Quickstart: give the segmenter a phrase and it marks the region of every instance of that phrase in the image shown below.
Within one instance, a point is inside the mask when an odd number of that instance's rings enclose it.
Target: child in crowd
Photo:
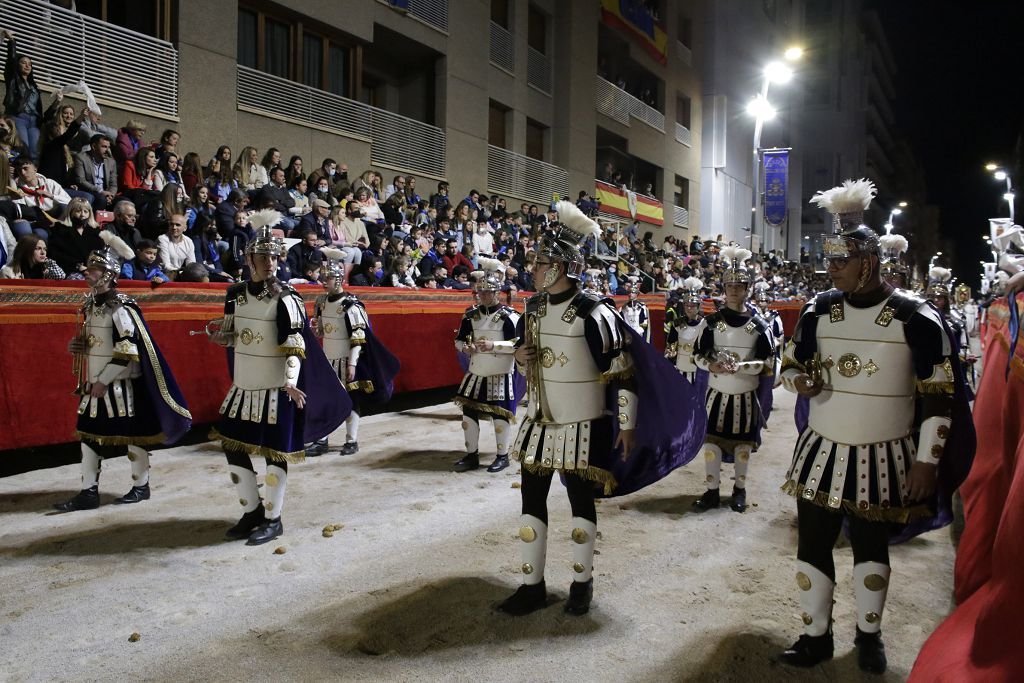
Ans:
[[[155,284],[161,284],[170,280],[156,261],[159,253],[158,245],[155,241],[144,238],[138,241],[135,258],[129,261],[124,262],[121,269],[121,278],[129,280],[149,281]]]

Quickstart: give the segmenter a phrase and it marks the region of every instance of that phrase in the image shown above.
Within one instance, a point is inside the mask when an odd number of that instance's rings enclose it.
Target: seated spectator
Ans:
[[[402,195],[402,202],[404,205],[405,198],[406,180],[404,176],[400,175],[396,175],[393,179],[392,183],[386,186],[383,193],[383,200],[387,201],[393,194],[398,193]]]
[[[410,271],[410,264],[408,259],[404,257],[399,257],[393,260],[392,268],[385,274],[382,285],[386,287],[407,288],[416,288],[414,278]]]
[[[112,149],[118,133],[116,129],[102,124],[102,115],[86,107],[86,114],[84,119],[80,122],[80,126],[78,134],[69,144],[70,149],[75,153],[88,149],[92,139],[96,135],[103,135],[111,140],[111,157],[113,154]]]
[[[187,193],[191,196],[196,186],[204,186],[204,174],[200,158],[198,154],[194,152],[189,152],[185,156],[180,165],[182,183]]]
[[[250,146],[245,146],[242,151],[238,161],[233,167],[233,174],[239,188],[248,191],[258,191],[270,181],[267,171],[260,163],[257,148]]]
[[[450,282],[450,288],[456,290],[467,290],[472,288],[472,284],[469,279],[470,269],[463,265],[459,265],[452,271],[453,277],[448,280],[446,287]]]
[[[472,227],[474,233],[472,242],[474,251],[478,256],[492,257],[494,254],[494,241],[493,232],[487,223],[481,222]]]
[[[404,193],[393,192],[390,196],[381,206],[385,224],[389,226],[393,229],[398,229],[405,223],[402,209],[404,198]]]
[[[117,172],[115,161],[108,155],[112,142],[108,137],[98,134],[91,139],[89,149],[76,153],[74,164],[74,180],[80,190],[90,193],[94,210],[106,210],[112,204],[114,196],[118,194]]]
[[[177,157],[177,146],[180,141],[181,136],[178,131],[171,129],[165,129],[161,135],[160,141],[152,146],[157,156],[159,166],[167,156],[173,154]],[[172,182],[169,178],[167,182]]]
[[[171,279],[175,279],[178,273],[186,264],[196,262],[194,242],[184,236],[187,225],[184,213],[174,213],[169,218],[167,232],[159,237],[157,241],[160,253],[160,263],[163,269]]]
[[[218,234],[227,241],[236,227],[236,214],[246,207],[249,202],[249,198],[245,192],[237,188],[231,192],[226,200],[216,205],[214,216]]]
[[[307,193],[308,184],[304,177],[297,177],[290,183],[289,193],[293,200],[294,205],[288,209],[290,215],[294,218],[300,220],[311,212],[312,208]]]
[[[310,190],[317,193],[319,198],[329,201],[324,197],[320,185],[326,180],[326,191],[333,198],[341,197],[348,187],[347,172],[347,165],[342,170],[334,159],[326,158],[316,170],[309,174],[307,180]]]
[[[178,276],[177,283],[207,283],[211,281],[210,275],[203,265],[198,263],[192,263],[186,265]]]
[[[66,208],[72,199],[60,184],[39,174],[33,161],[25,155],[19,158],[15,168],[17,175],[15,182],[17,198],[12,201],[18,205],[23,219],[31,223],[29,230],[17,224],[12,226],[15,236],[20,237],[33,230],[42,237],[47,238],[46,228],[64,217]]]
[[[231,215],[232,226],[226,235],[229,245],[223,265],[226,272],[236,279],[241,279],[246,266],[245,253],[248,242],[256,237],[255,232],[248,223],[250,213],[239,208]],[[222,235],[220,221],[221,216],[219,212],[220,206],[218,206],[218,233]],[[246,199],[245,194],[238,190],[241,195],[241,202]],[[281,280],[287,282],[287,277]]]
[[[350,277],[349,282],[353,286],[359,286],[363,287],[378,286],[384,274],[383,267],[381,261],[374,259],[364,259],[360,265],[356,267]]]
[[[48,256],[46,240],[35,235],[31,234],[21,237],[18,241],[9,261],[0,271],[0,278],[7,279],[44,279],[61,280],[65,279],[65,273],[56,262]]]
[[[138,245],[143,239],[139,230],[135,227],[137,222],[137,209],[132,202],[122,199],[113,206],[114,220],[104,228],[114,233],[134,250],[138,250]]]
[[[437,184],[437,192],[430,197],[430,205],[436,209],[438,216],[444,215],[445,209],[451,206],[448,195],[449,189],[449,183],[442,181]]]
[[[409,175],[405,177],[405,205],[410,206],[416,206],[421,202],[426,200],[416,193],[416,177]]]
[[[424,275],[419,277],[416,281],[417,287],[421,288],[430,289],[438,289],[436,278],[432,275]]]
[[[365,225],[358,217],[359,205],[351,204],[343,208],[339,205],[331,208],[328,226],[331,245],[341,250],[345,255],[344,263],[352,265],[361,264],[363,251],[369,246],[369,239]]]
[[[317,245],[317,235],[314,230],[306,228],[293,235],[301,240],[288,249],[287,258],[288,267],[294,278],[295,274],[305,274],[310,266],[319,267],[323,261],[323,256]]]
[[[67,209],[67,219],[61,223],[54,224],[49,241],[49,253],[67,275],[68,279],[83,279],[87,261],[91,252],[104,248],[105,244],[99,236],[100,229],[94,218],[90,203],[83,198],[77,197],[70,200]]]
[[[167,184],[160,193],[154,196],[150,193],[144,195],[139,214],[139,229],[144,237],[159,240],[159,236],[166,233],[171,216],[177,214],[185,214],[185,199],[184,188],[174,184]]]
[[[209,175],[207,181],[207,187],[209,188],[212,200],[218,203],[226,199],[231,191],[239,187],[230,165],[230,160],[225,161],[221,158],[216,158],[211,161]],[[226,154],[230,155],[230,150],[226,148],[221,148],[225,150],[221,155]]]
[[[208,180],[212,177],[225,172],[227,176],[232,176],[231,170],[232,168],[232,153],[230,147],[226,145],[220,145],[204,170],[205,179]]]
[[[449,239],[446,244],[446,250],[443,256],[443,263],[450,273],[455,273],[455,268],[461,265],[466,268],[467,273],[472,271],[474,267],[471,261],[462,253],[458,249],[457,241],[453,239]]]
[[[289,281],[289,284],[320,284],[320,266],[312,264],[307,264],[306,269],[302,277],[297,277],[293,276]]]
[[[20,155],[25,153],[24,144],[18,135],[16,126],[13,118],[6,116],[0,116],[0,156],[6,157],[10,163],[14,163]]]
[[[177,154],[173,152],[166,152],[158,161],[156,174],[159,174],[160,179],[165,185],[172,183],[184,186],[183,180],[179,168],[179,158]]]
[[[189,233],[192,234],[197,217],[204,214],[212,223],[215,223],[215,216],[218,205],[211,200],[209,190],[205,185],[198,185],[193,190],[190,196],[189,207],[186,212],[186,217]]]
[[[134,160],[127,161],[123,166],[119,183],[122,193],[134,200],[137,204],[144,200],[146,191],[154,194],[160,192],[164,186],[163,178],[158,174],[156,167],[156,154],[152,149],[145,147],[139,149]]]
[[[265,153],[261,161],[261,165],[267,173],[268,183],[271,176],[273,169],[281,166],[281,156],[280,152],[277,148],[271,147]]]
[[[142,239],[137,245],[135,258],[124,263],[121,270],[121,277],[128,280],[149,281],[155,284],[161,284],[170,280],[169,276],[164,273],[157,261],[159,250],[158,244],[152,240]]]
[[[279,224],[283,230],[290,233],[298,224],[298,220],[289,214],[289,210],[295,205],[294,199],[289,192],[285,184],[285,171],[279,167],[275,167],[270,174],[270,183],[261,189],[259,203],[262,207],[267,205],[283,214]]]
[[[203,266],[207,270],[211,280],[219,282],[229,282],[235,280],[224,270],[221,253],[229,248],[227,242],[220,240],[214,221],[204,215],[200,215],[193,227],[195,233],[191,238],[195,247],[195,261]]]
[[[123,174],[123,165],[129,162],[134,162],[139,150],[142,146],[142,139],[146,130],[146,124],[137,120],[131,119],[117,133],[113,150],[114,158]]]
[[[331,190],[331,183],[329,177],[322,176],[316,177],[312,177],[307,181],[307,185],[310,189],[309,197],[310,201],[318,199],[327,203],[330,208],[336,206],[338,202]]]
[[[372,195],[372,190],[367,187],[359,187],[354,192],[353,201],[358,202],[363,209],[362,218],[366,223],[383,224],[386,222],[385,217],[378,203]]]
[[[297,155],[291,156],[291,158],[285,171],[285,182],[288,187],[293,187],[294,182],[299,178],[306,179],[306,175],[303,171],[303,161],[301,157]]]
[[[303,217],[298,226],[293,233],[300,233],[307,229],[313,230],[317,237],[316,247],[332,245],[330,225],[328,217],[330,210],[329,206],[327,202],[319,199],[312,200],[311,210]],[[306,180],[302,180],[299,184],[304,184]]]

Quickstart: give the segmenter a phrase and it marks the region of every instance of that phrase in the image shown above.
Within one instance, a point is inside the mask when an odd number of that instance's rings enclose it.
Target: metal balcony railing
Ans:
[[[564,199],[569,197],[568,172],[560,167],[498,147],[488,145],[488,169],[487,178],[489,191],[500,195],[511,196],[540,204],[545,207],[550,204],[555,193]]]
[[[676,43],[677,55],[680,61],[688,66],[692,65],[692,50],[681,42],[677,40]]]
[[[496,23],[490,22],[490,29],[489,62],[496,66],[514,74],[515,70],[515,50],[513,34]]]
[[[126,109],[176,118],[178,114],[178,54],[171,43],[127,29],[38,0],[0,0],[0,24],[14,33],[19,50],[33,59],[35,79],[40,86],[56,89],[83,81],[88,85],[99,102]]]
[[[595,105],[598,111],[627,126],[631,125],[628,119],[635,118],[660,131],[665,132],[665,118],[663,114],[600,76],[596,76],[595,93]]]
[[[448,33],[448,0],[408,0],[405,7],[387,0],[377,0],[382,4],[386,5],[445,33]]]
[[[675,137],[676,141],[689,147],[692,147],[692,137],[691,132],[688,128],[677,122],[675,125]]]
[[[545,55],[532,48],[528,47],[527,62],[527,82],[542,92],[550,95],[552,82],[551,63],[550,59]]]
[[[439,178],[445,177],[446,161],[446,134],[440,128],[292,81],[239,65],[237,69],[237,105],[239,109],[273,117],[294,123],[368,141],[371,146],[371,161],[376,164]]]
[[[689,214],[687,209],[679,206],[673,206],[673,225],[678,227],[689,228]]]

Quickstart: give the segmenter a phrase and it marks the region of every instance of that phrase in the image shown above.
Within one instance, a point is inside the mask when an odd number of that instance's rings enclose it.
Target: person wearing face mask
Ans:
[[[69,279],[84,279],[86,264],[90,253],[103,248],[104,244],[100,236],[100,229],[93,217],[92,209],[88,201],[82,198],[75,198],[68,204],[68,216],[63,223],[54,225],[49,241],[50,255],[67,274]]]
[[[316,177],[315,174],[306,180],[310,189],[309,197],[311,204],[314,199],[319,199],[328,204],[328,208],[332,208],[339,203],[331,191],[330,178],[322,177]]]
[[[883,280],[879,235],[862,222],[876,191],[873,182],[862,178],[816,194],[811,201],[832,214],[834,232],[823,243],[828,275],[836,287],[818,295],[804,307],[782,361],[782,386],[798,394],[798,412],[803,404],[805,419],[783,489],[797,499],[798,548],[795,576],[805,633],[779,657],[786,664],[809,668],[834,657],[832,613],[837,578],[832,549],[845,525],[852,549],[856,660],[863,671],[879,675],[888,668],[880,627],[891,576],[889,545],[895,538],[904,539],[951,523],[951,497],[969,472],[975,448],[975,433],[964,386],[964,373],[949,331],[937,310],[928,302]]]
[[[349,414],[352,403],[308,326],[303,299],[292,287],[274,277],[283,244],[272,232],[281,219],[280,212],[263,209],[249,219],[257,234],[246,246],[245,257],[251,279],[228,288],[221,328],[210,336],[212,342],[227,348],[233,382],[221,406],[221,420],[211,436],[221,441],[227,459],[230,477],[238,492],[244,515],[227,533],[228,539],[247,539],[247,545],[261,545],[284,533],[281,517],[290,463],[300,463],[305,457],[304,444],[317,441],[337,429]],[[267,462],[262,501],[251,456],[260,456]]]
[[[54,505],[59,512],[67,512],[94,509],[100,506],[98,484],[102,459],[125,454],[131,466],[132,487],[116,504],[133,504],[150,499],[150,457],[147,447],[157,444],[172,444],[187,433],[191,425],[191,416],[171,370],[164,360],[136,302],[116,290],[117,280],[124,262],[134,258],[134,252],[112,232],[104,232],[101,248],[89,254],[84,275],[90,291],[80,312],[82,327],[67,347],[81,365],[77,392],[80,397],[75,435],[81,442],[81,491],[70,500]]]

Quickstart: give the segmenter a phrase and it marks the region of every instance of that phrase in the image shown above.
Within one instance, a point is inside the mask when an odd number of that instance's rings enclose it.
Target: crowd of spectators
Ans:
[[[123,267],[122,278],[160,283],[168,281],[234,281],[244,276],[246,245],[255,235],[248,221],[254,210],[274,209],[282,215],[278,226],[290,245],[280,259],[278,278],[292,282],[318,282],[324,246],[338,248],[344,255],[347,281],[352,285],[410,288],[468,289],[479,256],[496,258],[504,264],[504,291],[534,290],[532,247],[555,216],[552,207],[526,203],[511,207],[504,198],[471,190],[461,199],[452,198],[447,181],[424,189],[413,175],[399,174],[388,178],[372,168],[350,178],[347,165],[326,157],[312,170],[298,154],[286,158],[279,149],[245,146],[236,157],[230,146],[222,145],[206,160],[193,150],[183,154],[183,134],[171,128],[148,140],[146,124],[132,119],[116,130],[104,125],[98,112],[68,105],[58,93],[44,111],[28,57],[19,56],[13,35],[4,31],[7,48],[5,115],[0,121],[0,264],[3,277],[82,278],[88,253],[103,246],[99,230],[112,230],[134,249],[137,257]],[[655,246],[651,231],[640,236],[638,222],[623,229],[606,230],[602,239],[588,248],[588,255],[603,275],[591,284],[611,293],[623,293],[626,276],[641,272],[644,291],[675,289],[691,274],[703,279],[714,296],[721,268],[717,255],[723,240],[677,242],[672,236]],[[783,296],[805,296],[824,283],[807,269],[770,253],[751,264]],[[576,203],[587,215],[597,215],[597,201],[582,191]]]

